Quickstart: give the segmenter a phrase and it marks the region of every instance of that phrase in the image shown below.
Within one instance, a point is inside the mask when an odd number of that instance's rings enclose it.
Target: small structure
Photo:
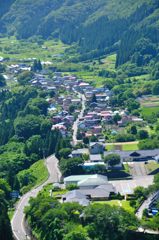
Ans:
[[[82,157],[84,155],[88,155],[89,153],[88,149],[86,148],[82,148],[84,149],[79,149],[72,151],[72,157]]]
[[[116,194],[116,190],[113,186],[112,184],[108,183],[109,184],[99,186],[93,189],[80,189],[71,191],[66,194],[62,196],[62,202],[77,202],[83,206],[88,206],[90,202],[90,200],[97,201],[105,201],[109,199],[111,195],[112,195]]]
[[[90,143],[89,150],[91,155],[92,154],[103,154],[104,152],[104,146],[100,143],[96,142],[94,143]]]
[[[62,201],[65,202],[76,202],[83,206],[88,206],[90,202],[85,195],[78,191],[78,190],[75,190],[71,191],[62,196]]]
[[[64,178],[64,182],[65,186],[67,186],[71,184],[75,184],[81,189],[92,189],[98,187],[96,186],[104,185],[108,184],[108,180],[107,176],[105,176],[98,174],[94,174],[92,175],[77,175],[71,176]]]
[[[116,154],[120,155],[121,160],[122,162],[133,161],[141,161],[156,160],[156,157],[159,156],[159,149],[156,149],[152,150],[145,150],[129,151],[122,151],[118,150],[108,151],[104,152],[104,156],[106,156],[112,154]]]
[[[91,154],[90,157],[90,162],[96,162],[97,163],[102,161],[102,159],[101,154]]]

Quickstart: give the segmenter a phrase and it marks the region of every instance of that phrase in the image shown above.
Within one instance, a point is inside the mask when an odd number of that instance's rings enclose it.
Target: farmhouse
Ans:
[[[83,149],[79,149],[72,151],[72,157],[81,157],[86,154],[87,156],[89,153],[88,149],[84,148]]]
[[[118,150],[110,151],[105,152],[104,155],[106,156],[113,153],[113,154],[117,154],[120,155],[121,159],[121,161],[142,161],[155,160],[156,157],[159,156],[159,149],[156,149],[152,150],[146,150],[130,151],[122,151]]]
[[[101,154],[91,154],[90,157],[90,162],[96,162],[97,163],[102,161],[102,159]]]
[[[90,154],[103,154],[104,150],[104,146],[100,143],[96,142],[92,143],[91,142],[89,148]]]
[[[97,187],[101,185],[107,185],[108,183],[108,178],[105,176],[97,174],[92,174],[94,175],[75,175],[64,178],[64,182],[65,186],[67,186],[71,184],[75,184],[81,189],[92,189]]]

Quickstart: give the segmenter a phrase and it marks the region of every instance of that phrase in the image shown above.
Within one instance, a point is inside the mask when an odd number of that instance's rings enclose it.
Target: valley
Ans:
[[[157,0],[128,0],[124,1],[112,0],[78,0],[34,0],[8,0],[0,2],[0,210],[0,240],[22,240],[26,239],[47,240],[106,240],[158,240],[159,206],[159,66],[158,60],[159,56],[159,4]]]

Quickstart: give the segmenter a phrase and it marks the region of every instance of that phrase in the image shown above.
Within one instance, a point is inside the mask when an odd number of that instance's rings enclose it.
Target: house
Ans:
[[[88,149],[86,148],[82,148],[84,149],[79,149],[72,151],[72,157],[81,157],[85,154],[88,155],[89,153]]]
[[[67,186],[71,184],[75,184],[81,189],[92,189],[98,187],[96,186],[105,185],[108,183],[108,178],[105,176],[97,174],[92,174],[94,175],[75,175],[64,178],[64,182],[65,186]]]
[[[62,196],[62,200],[63,204],[65,202],[69,202],[73,203],[71,202],[76,202],[83,206],[88,206],[90,202],[87,198],[88,197],[77,190],[72,190],[74,191],[71,191]]]
[[[91,175],[91,176],[84,179],[78,182],[78,184],[77,184],[80,189],[93,189],[101,185],[106,185],[108,183],[108,179],[107,176],[105,176],[98,174],[93,174],[95,175]]]
[[[121,120],[119,121],[118,122],[118,126],[120,127],[124,127],[125,126],[132,121],[131,117],[129,116],[123,116]]]
[[[122,162],[133,161],[142,161],[155,160],[155,156],[156,158],[159,154],[159,149],[156,149],[152,150],[146,150],[130,151],[122,151],[118,150],[108,151],[104,153],[104,156],[106,156],[113,153],[113,154],[117,154],[120,155],[121,160]]]
[[[90,154],[90,162],[96,162],[97,163],[102,161],[102,159],[101,154]]]
[[[73,176],[69,176],[64,178],[64,182],[65,186],[67,186],[71,184],[76,184],[77,186],[78,182],[79,182],[83,180],[84,179],[86,179],[90,177],[92,175],[71,175]]]
[[[96,135],[100,135],[102,132],[102,126],[94,126],[92,130],[93,134]]]
[[[82,205],[84,206],[88,206],[90,204],[90,200],[95,201],[105,201],[109,199],[111,195],[112,195],[116,194],[116,190],[113,186],[112,184],[108,183],[104,185],[101,185],[93,189],[80,189],[71,191],[66,194],[62,196],[62,201],[65,202],[77,202]]]
[[[103,154],[104,152],[104,148],[103,144],[96,142],[92,143],[91,142],[89,148],[90,154]]]
[[[83,169],[93,169],[97,166],[99,165],[105,167],[106,170],[106,164],[103,162],[86,162],[82,165]]]

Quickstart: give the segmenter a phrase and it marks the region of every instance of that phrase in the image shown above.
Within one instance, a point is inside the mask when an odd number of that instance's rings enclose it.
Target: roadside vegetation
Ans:
[[[46,181],[48,177],[48,172],[44,162],[44,160],[39,160],[39,161],[33,164],[29,169],[21,171],[17,174],[17,176],[20,186],[20,190],[22,194],[26,193],[34,187],[39,185]]]

